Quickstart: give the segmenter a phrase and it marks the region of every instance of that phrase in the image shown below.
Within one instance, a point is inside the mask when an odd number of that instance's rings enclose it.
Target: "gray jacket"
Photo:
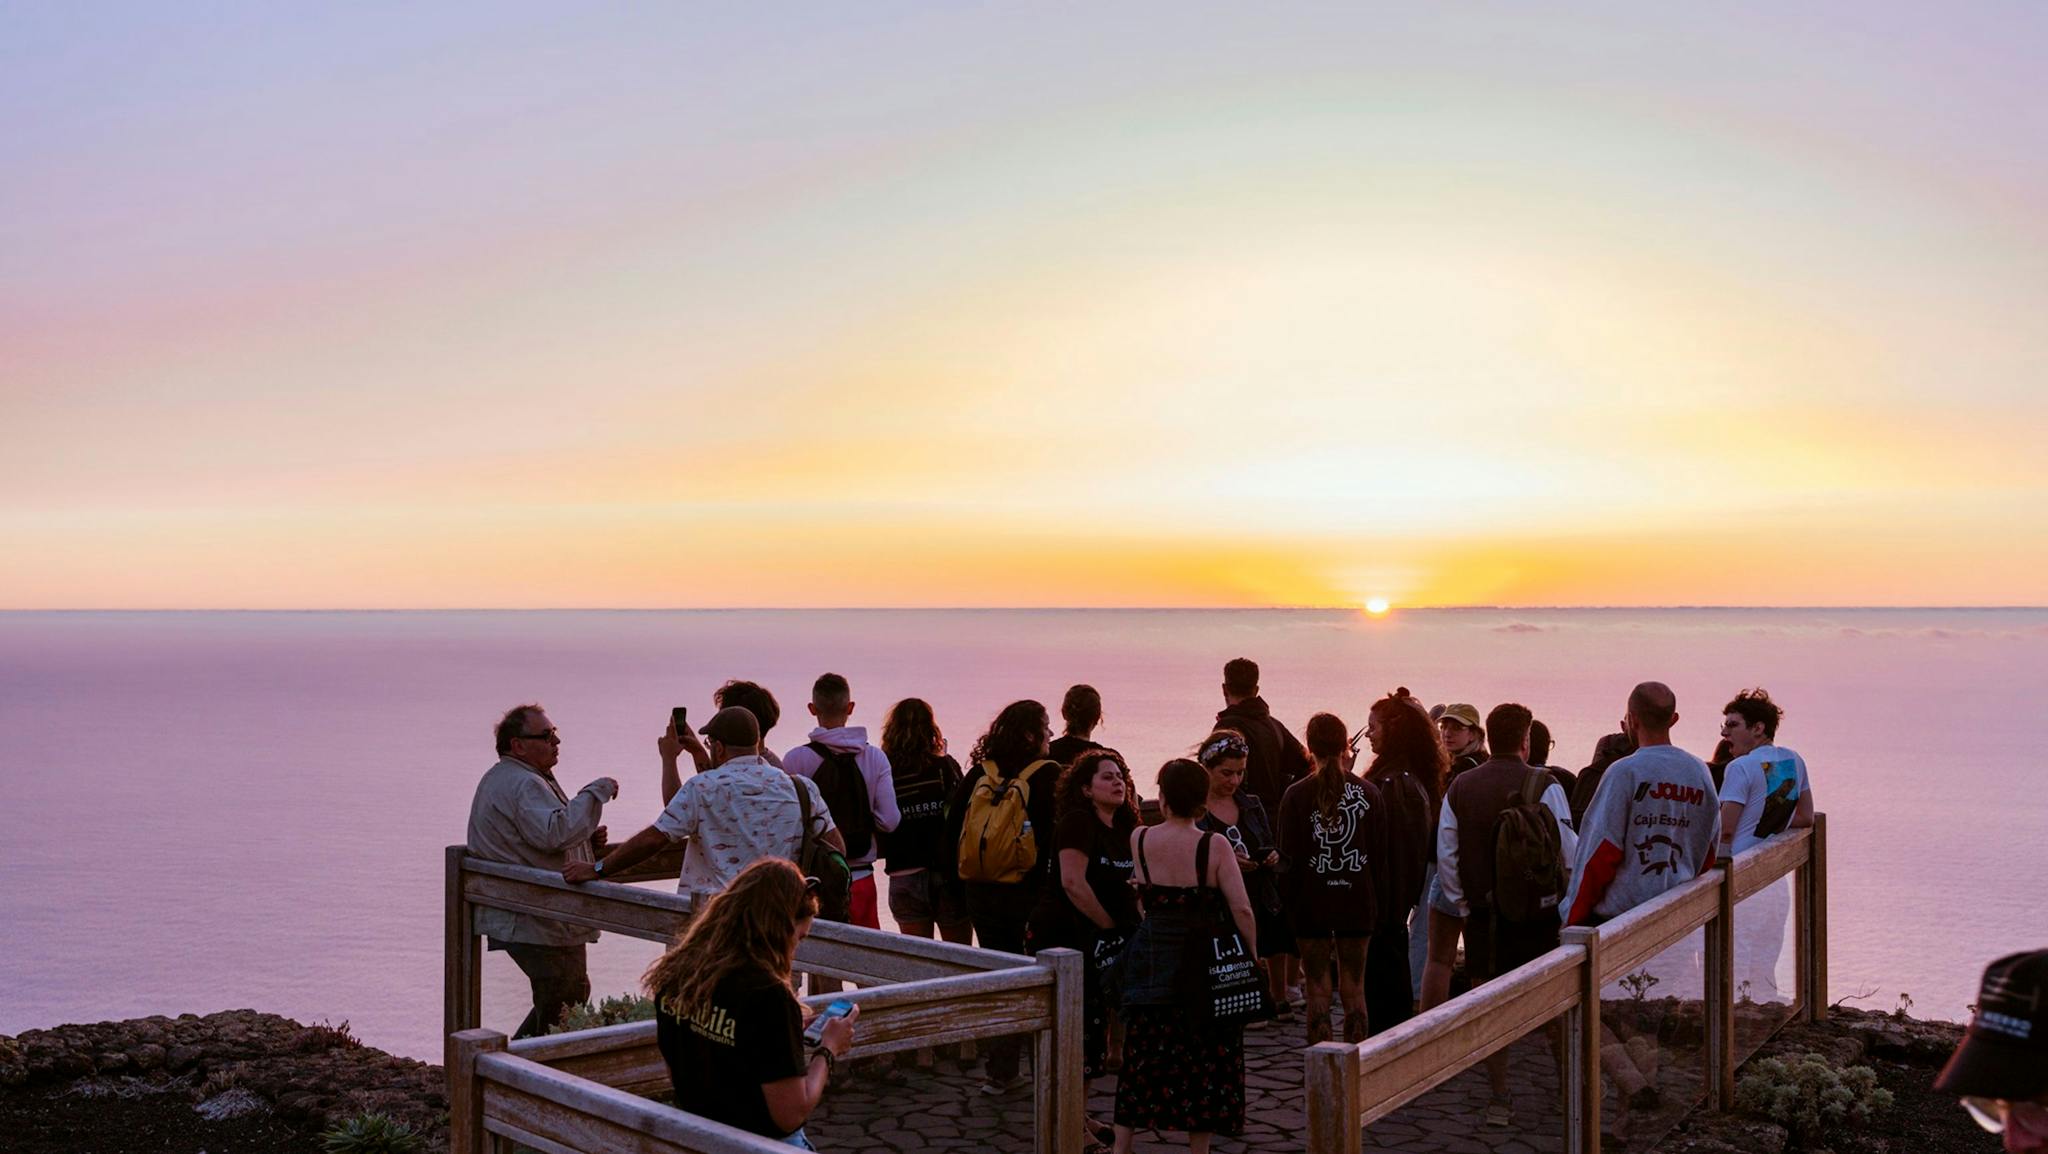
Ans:
[[[606,787],[593,781],[570,799],[553,777],[506,755],[486,772],[477,786],[468,823],[467,848],[471,855],[487,860],[560,871],[568,862],[592,862],[590,839],[600,822]],[[508,910],[479,908],[474,911],[474,930],[494,941],[549,945],[587,944],[599,939],[596,930]]]

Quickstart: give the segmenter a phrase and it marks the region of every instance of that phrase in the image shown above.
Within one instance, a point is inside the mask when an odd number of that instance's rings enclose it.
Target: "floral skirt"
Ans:
[[[1245,1102],[1245,1074],[1241,1026],[1219,1027],[1191,1021],[1187,1010],[1169,1006],[1130,1006],[1121,1012],[1127,1030],[1114,1114],[1116,1124],[1133,1128],[1238,1135],[1243,1129]]]

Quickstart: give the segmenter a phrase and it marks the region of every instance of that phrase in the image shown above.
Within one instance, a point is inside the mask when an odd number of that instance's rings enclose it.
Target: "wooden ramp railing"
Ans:
[[[510,1141],[545,1152],[619,1150],[729,1154],[789,1149],[781,1144],[638,1098],[637,1094],[668,1089],[670,1075],[655,1043],[655,1024],[647,1021],[510,1042],[502,1033],[477,1028],[481,1010],[481,945],[471,915],[477,907],[508,909],[647,940],[668,941],[689,920],[692,898],[607,881],[571,886],[549,871],[473,859],[458,845],[447,850],[447,950],[444,1003],[451,1109],[450,1154],[479,1154]],[[1081,1150],[1083,1144],[1082,957],[1075,950],[1043,950],[1034,958],[821,921],[798,947],[797,969],[866,987],[802,999],[815,1007],[841,996],[862,1007],[855,1057],[1022,1034],[1036,1038],[1036,1145],[1041,1154]]]
[[[1309,1150],[1314,1154],[1360,1154],[1363,1129],[1546,1023],[1565,1015],[1565,1062],[1561,1090],[1568,1154],[1600,1150],[1601,1070],[1601,990],[1703,927],[1706,931],[1705,987],[1708,1100],[1724,1110],[1733,1106],[1735,1057],[1734,906],[1788,874],[1794,875],[1796,1011],[1812,1021],[1825,1017],[1827,1005],[1826,818],[1817,813],[1814,826],[1777,837],[1596,929],[1568,927],[1558,948],[1512,972],[1357,1045],[1323,1043],[1304,1052]]]

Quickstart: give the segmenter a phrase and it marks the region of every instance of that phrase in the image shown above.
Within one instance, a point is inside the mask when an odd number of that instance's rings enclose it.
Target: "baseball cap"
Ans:
[[[761,738],[759,722],[751,711],[741,706],[729,706],[719,710],[699,729],[700,733],[729,747],[749,747],[758,745]]]
[[[1962,1042],[1933,1085],[1936,1090],[1963,1096],[2028,1101],[2048,1092],[2048,949],[2010,955],[1994,961],[1985,971],[1974,1016]]]
[[[1451,720],[1473,729],[1482,729],[1483,725],[1480,713],[1472,704],[1456,703],[1445,706],[1439,720]]]

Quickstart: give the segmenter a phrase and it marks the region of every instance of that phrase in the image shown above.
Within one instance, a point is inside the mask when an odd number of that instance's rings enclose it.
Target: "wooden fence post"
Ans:
[[[1036,1148],[1042,1154],[1076,1154],[1085,1146],[1086,1081],[1083,1068],[1083,1037],[1085,1018],[1082,989],[1084,958],[1077,950],[1056,947],[1037,953],[1038,966],[1049,969],[1053,977],[1053,1025],[1037,1035],[1034,1067],[1037,1126]]]
[[[1827,1019],[1829,1008],[1828,992],[1827,867],[1826,814],[1816,812],[1811,835],[1809,865],[1807,870],[1806,937],[1810,943],[1808,955],[1803,961],[1810,1001],[1808,1019],[1816,1022]]]
[[[1734,861],[1730,859],[1721,863],[1717,912],[1708,927],[1704,990],[1707,1048],[1707,1079],[1710,1103],[1720,1112],[1733,1109],[1735,1056],[1733,971],[1736,946]]]
[[[467,1029],[450,1035],[448,1041],[448,1073],[450,1082],[448,1147],[450,1154],[485,1154],[487,1135],[483,1125],[483,1088],[476,1071],[479,1054],[506,1050],[508,1039],[503,1033],[482,1029]]]
[[[1305,1092],[1307,1112],[1308,1150],[1311,1154],[1362,1154],[1362,1117],[1360,1052],[1358,1046],[1324,1041],[1305,1051]]]
[[[1567,1068],[1560,1071],[1566,1107],[1566,1154],[1595,1154],[1599,1153],[1602,1098],[1601,1067],[1601,999],[1599,931],[1591,927],[1575,926],[1562,930],[1561,944],[1582,949],[1579,1011],[1565,1032]]]
[[[445,855],[446,873],[444,967],[444,1039],[458,1032],[477,1028],[481,1023],[481,942],[475,931],[471,909],[463,894],[463,868],[467,853],[465,846],[448,846]],[[452,1079],[454,1068],[452,1042],[444,1042],[445,1053],[444,1064]]]

